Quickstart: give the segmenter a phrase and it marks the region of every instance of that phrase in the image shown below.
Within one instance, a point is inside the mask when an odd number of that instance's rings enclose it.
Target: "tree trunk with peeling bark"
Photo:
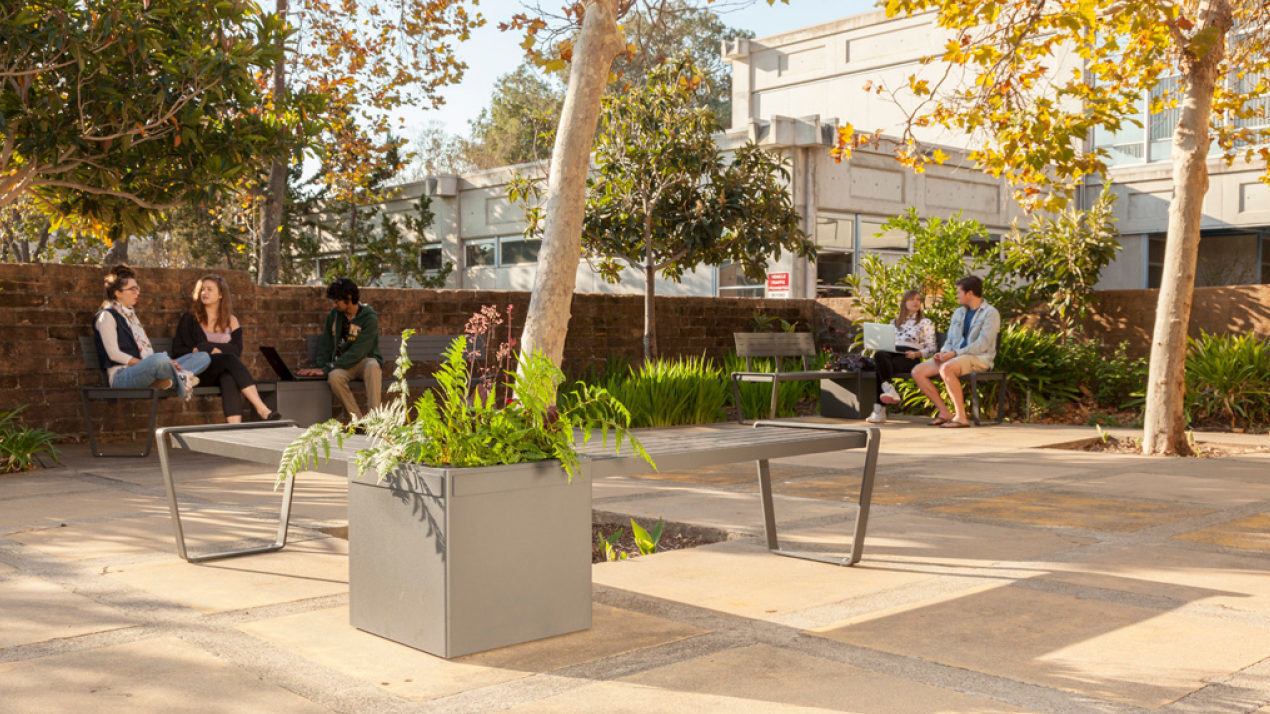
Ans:
[[[279,279],[281,251],[280,246],[280,233],[286,196],[287,163],[282,159],[275,159],[271,165],[264,203],[261,209],[260,258],[257,282],[262,285],[277,283]],[[286,56],[284,43],[283,52],[274,69],[274,79],[273,98],[275,107],[281,106],[285,99],[285,66]],[[276,11],[279,18],[286,18],[289,9],[287,0],[277,0]]]
[[[586,180],[600,112],[602,94],[607,83],[612,61],[624,48],[624,37],[617,23],[618,0],[591,0],[586,2],[582,27],[573,51],[568,87],[551,156],[544,210],[544,232],[521,347],[524,354],[540,351],[557,365],[561,365],[578,267],[581,257],[581,238],[585,208]]]
[[[1170,205],[1167,238],[1151,348],[1144,423],[1143,454],[1190,454],[1184,414],[1186,357],[1189,320],[1193,299],[1203,202],[1209,183],[1207,164],[1211,139],[1209,130],[1214,90],[1219,79],[1219,66],[1225,54],[1225,37],[1232,24],[1232,12],[1228,0],[1214,0],[1200,4],[1200,14],[1205,28],[1213,28],[1217,37],[1201,56],[1189,51],[1183,59],[1183,78],[1185,90],[1180,103],[1181,115],[1173,137],[1173,198]]]

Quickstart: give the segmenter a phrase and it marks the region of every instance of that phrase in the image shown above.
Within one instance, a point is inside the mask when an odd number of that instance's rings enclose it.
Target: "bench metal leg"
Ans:
[[[744,424],[743,405],[742,405],[740,389],[739,385],[740,381],[739,377],[733,375],[732,380],[732,387],[734,399],[734,404],[736,408],[736,418],[738,424]]]
[[[1004,420],[1006,403],[1008,379],[1008,375],[1002,377],[999,382],[998,393],[998,403],[997,408],[996,423],[1001,424]]]
[[[772,391],[771,398],[769,419],[777,419],[779,380],[773,378],[772,383]]]
[[[867,436],[865,463],[862,472],[858,509],[854,526],[851,553],[848,558],[831,557],[809,552],[785,550],[779,547],[775,517],[769,463],[766,459],[757,461],[757,467],[768,551],[774,554],[843,566],[852,566],[861,560],[867,528],[876,473],[880,440],[880,429],[873,427],[866,428],[825,424],[809,424],[769,421],[757,421],[754,426],[770,426],[837,431],[866,432]]]
[[[165,427],[156,432],[161,470],[166,488],[176,544],[177,554],[186,561],[194,563],[243,555],[276,551],[286,547],[295,477],[287,479],[284,487],[276,537],[273,543],[234,550],[190,556],[186,548],[175,485],[169,455],[168,436],[179,439],[181,433],[189,433],[287,427],[294,427],[294,421],[286,421]]]
[[[85,392],[81,391],[81,400],[86,431],[92,456],[112,458],[120,457],[125,458],[144,458],[149,456],[154,443],[154,437],[157,420],[157,408],[161,390],[151,390],[148,428],[145,430],[147,440],[143,450],[138,453],[127,452],[117,453],[108,453],[99,448],[94,432],[90,408],[90,401]]]
[[[980,404],[977,375],[974,373],[970,373],[970,385],[972,408],[972,416],[975,426],[981,426],[980,409]]]

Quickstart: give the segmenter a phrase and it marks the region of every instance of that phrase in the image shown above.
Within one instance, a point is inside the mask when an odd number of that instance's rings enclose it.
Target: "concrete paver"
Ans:
[[[1040,591],[1011,585],[826,632],[818,636],[1082,693],[1144,707],[1159,707],[1200,688],[1207,679],[1249,666],[1265,658],[1270,629],[1250,628],[1245,624],[1210,620],[1119,603]]]
[[[14,714],[79,711],[108,712],[174,711],[221,712],[324,712],[328,709],[261,678],[255,673],[234,667],[200,649],[174,638],[160,638],[20,662],[0,663],[0,678],[4,683],[4,710]]]
[[[56,584],[40,578],[20,575],[7,575],[0,584],[0,651],[4,648],[120,629],[139,625],[139,621],[116,609],[71,592]]]
[[[1176,536],[1176,538],[1234,548],[1265,551],[1270,551],[1270,513],[1263,513],[1230,521]]]
[[[1207,514],[1212,510],[1162,502],[1090,497],[1078,494],[1057,492],[1029,492],[1008,494],[980,500],[970,499],[959,503],[933,507],[932,511],[949,514],[1035,525],[1072,527],[1091,530],[1122,533],[1135,531]]]

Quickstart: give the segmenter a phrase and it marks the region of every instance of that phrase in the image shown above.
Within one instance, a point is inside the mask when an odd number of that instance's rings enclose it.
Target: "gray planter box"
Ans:
[[[456,469],[404,466],[380,484],[373,472],[358,481],[354,464],[349,469],[350,622],[354,627],[430,653],[448,658],[589,628],[591,624],[591,488],[589,463],[583,458],[572,484],[556,460],[504,466]]]
[[[860,374],[844,372],[843,378],[825,379],[820,380],[819,410],[821,416],[844,419],[862,419],[870,414],[878,396],[878,387],[875,373],[867,372]]]

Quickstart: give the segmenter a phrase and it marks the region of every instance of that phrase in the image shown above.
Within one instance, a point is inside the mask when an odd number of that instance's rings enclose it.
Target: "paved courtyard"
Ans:
[[[760,544],[762,522],[752,464],[600,481],[593,486],[596,510],[726,529],[729,541],[593,567],[594,626],[588,631],[446,661],[357,630],[347,624],[347,542],[325,532],[346,523],[344,481],[307,473],[297,488],[291,545],[281,552],[192,565],[176,558],[157,459],[95,459],[72,447],[62,468],[0,478],[0,710],[7,712],[125,711],[272,712],[330,711],[873,712],[1270,712],[1270,453],[1210,459],[1165,459],[1036,448],[1093,436],[1092,429],[1011,425],[964,430],[930,429],[912,421],[884,425],[877,489],[863,561],[853,569],[772,556]],[[278,497],[259,467],[208,456],[178,454],[191,551],[222,547],[245,536],[269,540]],[[836,454],[775,461],[777,515],[784,540],[803,548],[846,553],[862,454]],[[1267,436],[1208,435],[1208,441],[1266,446]]]

